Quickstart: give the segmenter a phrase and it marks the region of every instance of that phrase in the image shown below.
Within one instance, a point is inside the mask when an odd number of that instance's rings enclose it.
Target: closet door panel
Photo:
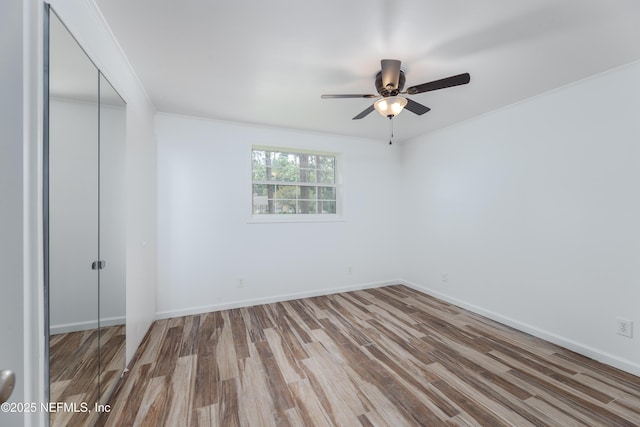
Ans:
[[[45,194],[49,204],[44,218],[49,232],[45,234],[45,272],[48,300],[50,402],[72,403],[92,408],[99,398],[99,293],[97,272],[99,224],[99,125],[98,70],[56,15],[51,10],[49,14],[49,47],[48,70],[49,91],[45,100],[48,104],[48,138],[45,142]],[[86,412],[51,412],[50,425],[83,425],[91,422]]]

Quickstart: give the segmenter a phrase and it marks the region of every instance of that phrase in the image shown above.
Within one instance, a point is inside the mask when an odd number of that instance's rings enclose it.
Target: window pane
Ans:
[[[319,199],[326,200],[336,200],[336,198],[335,187],[319,187]]]
[[[297,186],[291,186],[277,185],[276,188],[275,195],[275,199],[291,199],[295,201],[297,193]]]
[[[309,168],[315,169],[317,164],[317,156],[315,155],[308,155],[309,159],[308,161],[309,163]]]
[[[266,179],[266,167],[263,165],[254,166],[254,167],[252,171],[252,179],[255,181],[265,181]]]
[[[257,215],[260,214],[268,214],[269,212],[268,208],[269,206],[265,197],[263,204],[262,201],[258,204],[256,204],[255,199],[254,197],[253,214]]]
[[[299,200],[298,204],[299,208],[298,213],[303,214],[313,214],[317,213],[317,202],[314,200]]]
[[[296,214],[296,200],[275,200],[275,214]]]
[[[277,163],[272,170],[272,180],[276,181],[285,182],[299,182],[299,170],[294,163],[290,163],[285,159],[280,159]]]
[[[298,189],[297,195],[299,199],[312,199],[315,197],[311,197],[312,190],[315,190],[315,188],[307,186],[299,186]]]
[[[269,213],[269,205],[268,201],[269,197],[269,186],[273,194],[273,186],[267,185],[253,184],[253,214],[264,214]]]
[[[329,172],[325,171],[318,171],[318,182],[321,183],[328,184],[332,184],[335,182],[334,173],[333,171]]]
[[[252,192],[254,197],[259,196],[267,196],[267,185],[259,184],[253,184],[253,188]]]
[[[262,181],[266,179],[266,174],[265,155],[264,151],[257,150],[253,150],[252,155],[252,178],[254,181],[258,180]]]
[[[326,183],[335,183],[335,157],[325,156],[319,156],[319,165],[318,169],[320,170],[319,178],[319,182]]]
[[[319,202],[322,206],[322,212],[320,213],[327,214],[335,214],[336,212],[336,202],[334,201],[321,201],[323,202]]]
[[[308,183],[314,183],[316,180],[316,170],[314,169],[307,169],[301,168],[300,171],[300,178],[299,182]]]
[[[317,187],[313,186],[299,186],[298,197],[300,199],[305,199],[314,200],[318,197],[316,197],[317,191]]]

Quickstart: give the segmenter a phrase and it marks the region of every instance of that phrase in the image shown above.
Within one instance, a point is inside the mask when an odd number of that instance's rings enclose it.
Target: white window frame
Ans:
[[[250,202],[249,206],[250,212],[250,218],[249,223],[275,223],[298,222],[327,222],[344,221],[343,210],[343,178],[344,157],[341,153],[318,150],[262,145],[252,145],[249,154],[249,171],[250,177],[249,194]],[[264,181],[253,181],[253,150],[262,150],[295,154],[306,154],[335,157],[335,176],[333,185],[326,185],[320,184],[312,186],[318,187],[331,186],[335,188],[336,194],[336,214],[254,214],[254,203],[253,184],[275,184],[295,186],[299,186],[307,183]]]

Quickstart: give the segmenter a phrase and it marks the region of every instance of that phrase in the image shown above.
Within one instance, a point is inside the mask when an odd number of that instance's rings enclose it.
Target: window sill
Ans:
[[[256,215],[251,217],[246,223],[253,224],[284,223],[313,223],[336,222],[345,222],[344,216],[340,215],[295,215]]]

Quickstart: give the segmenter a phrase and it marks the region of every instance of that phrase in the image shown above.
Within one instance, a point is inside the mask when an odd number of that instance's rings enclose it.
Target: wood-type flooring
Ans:
[[[226,426],[396,426],[640,426],[640,378],[505,326],[406,287],[399,285],[156,321],[141,344],[129,371],[114,393],[111,412],[99,420],[100,426]]]
[[[100,403],[105,403],[110,394],[114,389],[125,367],[125,325],[95,329],[52,335],[50,339],[50,396],[49,401],[53,403],[68,404],[67,408],[50,412],[50,426],[55,427],[70,427],[91,426],[95,424],[99,415],[96,411],[84,412],[83,403],[89,411],[94,408],[100,396]]]

